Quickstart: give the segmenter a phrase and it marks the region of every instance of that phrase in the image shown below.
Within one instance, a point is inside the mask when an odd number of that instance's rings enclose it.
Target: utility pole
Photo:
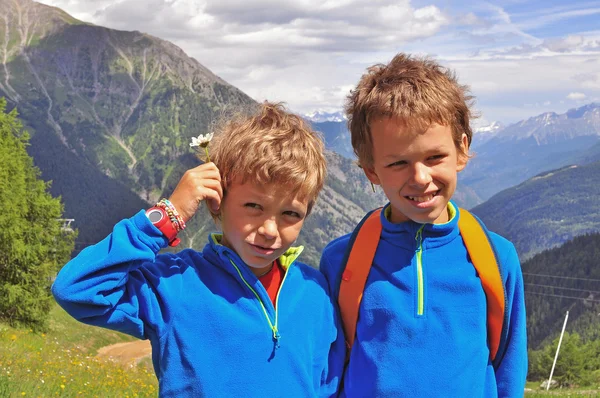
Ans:
[[[56,218],[55,220],[60,223],[61,223],[61,232],[64,234],[68,234],[73,232],[73,229],[71,227],[71,223],[75,221],[75,219],[69,218]],[[52,253],[52,259],[55,264],[56,262],[56,251],[57,253],[56,244],[56,236],[54,236],[53,241],[54,241],[54,245],[51,251]],[[53,282],[56,277],[56,272],[50,277],[50,281]]]
[[[62,225],[61,230],[65,232],[73,232],[73,231],[70,225],[71,225],[71,223],[75,221],[74,219],[70,218],[60,218],[55,220],[62,223]]]
[[[567,310],[566,314],[562,329],[557,348],[554,360],[548,381],[546,390],[548,391],[550,387],[552,379],[553,374],[557,360],[562,340],[566,326],[569,312]]]

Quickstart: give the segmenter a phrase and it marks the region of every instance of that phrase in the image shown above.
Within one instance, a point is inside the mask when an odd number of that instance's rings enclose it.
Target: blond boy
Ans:
[[[486,299],[481,281],[472,263],[458,229],[459,209],[451,200],[457,184],[457,175],[467,164],[472,132],[469,125],[471,97],[451,72],[429,59],[399,54],[389,64],[370,67],[348,98],[347,112],[354,150],[366,175],[372,183],[381,186],[389,202],[380,213],[380,221],[383,228],[362,296],[354,340],[343,379],[342,397],[523,397],[527,360],[523,282],[517,253],[509,241],[492,232],[488,234],[497,256],[505,297],[506,311],[502,342],[493,362],[487,342]],[[350,234],[331,242],[324,250],[320,266],[327,279],[333,296],[337,297],[350,241]]]
[[[184,397],[191,396],[328,396],[334,394],[337,387],[340,358],[328,354],[338,335],[325,280],[318,271],[297,261],[303,247],[292,247],[324,183],[325,165],[322,142],[300,117],[286,112],[281,105],[265,103],[253,115],[236,117],[220,127],[215,142],[210,145],[212,160],[186,172],[169,199],[118,223],[105,240],[84,250],[61,270],[53,286],[53,293],[61,306],[80,321],[117,330],[151,341],[153,362],[160,387],[160,396]],[[160,249],[177,243],[177,234],[194,215],[200,203],[205,201],[220,224],[223,234],[212,234],[202,252],[186,249],[176,254],[157,254]]]

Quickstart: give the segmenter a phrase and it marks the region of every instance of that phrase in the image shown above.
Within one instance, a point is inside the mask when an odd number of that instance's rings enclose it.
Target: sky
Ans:
[[[497,121],[508,124],[549,111],[560,113],[593,102],[600,102],[600,1],[506,0],[483,2],[440,0],[43,0],[39,2],[58,7],[80,20],[120,30],[137,30],[172,42],[222,78],[257,100],[284,101],[294,112],[307,113],[318,111],[333,112],[342,110],[346,96],[368,67],[377,63],[387,63],[398,52],[426,55],[455,70],[461,83],[469,85],[476,98],[475,111],[481,115],[474,125],[478,127]]]

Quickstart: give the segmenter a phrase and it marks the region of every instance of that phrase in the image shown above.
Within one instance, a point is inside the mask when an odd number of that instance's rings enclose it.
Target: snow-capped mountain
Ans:
[[[488,125],[479,127],[473,130],[474,133],[471,148],[474,149],[482,145],[487,142],[493,138],[505,128],[505,127],[501,122],[495,121]]]
[[[461,182],[471,187],[482,200],[486,200],[497,192],[520,183],[542,172],[574,164],[582,164],[594,158],[596,145],[600,145],[600,105],[592,103],[560,114],[548,112],[514,123],[495,133],[474,134],[471,150],[475,155],[460,176]]]
[[[506,139],[517,139],[534,138],[539,145],[546,143],[557,143],[562,141],[584,136],[600,136],[600,104],[592,103],[581,107],[572,109],[563,114],[558,114],[554,112],[549,112],[538,115],[511,125],[505,128],[502,137]]]
[[[310,113],[304,115],[304,117],[312,122],[318,123],[327,122],[346,122],[346,117],[342,111],[334,112],[328,112],[317,110],[317,111]]]
[[[501,122],[495,121],[491,123],[491,124],[474,129],[474,133],[484,133],[482,134],[489,133],[494,134],[500,131],[505,127]]]

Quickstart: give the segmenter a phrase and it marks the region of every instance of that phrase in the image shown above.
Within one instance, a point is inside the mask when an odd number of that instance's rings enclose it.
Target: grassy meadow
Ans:
[[[535,398],[558,397],[571,397],[582,398],[591,397],[595,398],[600,397],[600,389],[594,390],[590,388],[572,389],[552,389],[548,391],[540,387],[541,382],[527,382],[525,396],[525,398]]]
[[[34,333],[30,330],[14,329],[0,322],[0,397],[97,397],[101,398],[120,397],[156,397],[158,390],[150,359],[144,360],[136,366],[123,366],[106,359],[96,358],[97,350],[102,346],[135,340],[129,336],[97,327],[88,326],[77,322],[56,305],[51,312],[49,332],[42,334]]]

